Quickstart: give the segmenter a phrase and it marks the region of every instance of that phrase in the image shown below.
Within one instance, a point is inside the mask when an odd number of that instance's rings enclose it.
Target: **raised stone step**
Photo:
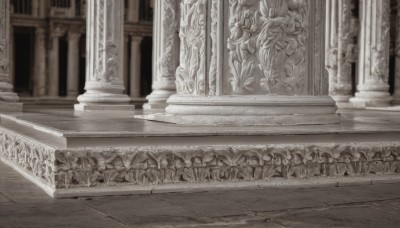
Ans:
[[[0,156],[2,161],[13,167],[52,196],[57,197],[92,196],[159,192],[208,190],[224,188],[245,188],[259,186],[327,184],[380,180],[399,178],[400,168],[400,122],[393,112],[355,111],[346,111],[343,115],[343,121],[341,125],[321,126],[260,127],[184,126],[133,119],[128,113],[120,112],[113,115],[76,113],[65,111],[41,111],[26,113],[19,115],[1,115],[0,124]]]

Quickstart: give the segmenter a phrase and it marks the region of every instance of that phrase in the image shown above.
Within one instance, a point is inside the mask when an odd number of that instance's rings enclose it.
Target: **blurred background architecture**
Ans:
[[[25,105],[51,105],[72,107],[78,95],[84,93],[86,61],[86,13],[87,9],[86,0],[11,0],[11,12],[10,53],[10,76],[16,91]],[[124,84],[128,95],[132,98],[132,102],[139,104],[144,103],[145,97],[151,93],[152,76],[152,28],[154,0],[125,0],[125,6],[124,17],[125,21],[124,30]]]

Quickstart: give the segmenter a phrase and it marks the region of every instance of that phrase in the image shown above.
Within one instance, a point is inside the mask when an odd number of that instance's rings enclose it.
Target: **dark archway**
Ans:
[[[21,96],[33,96],[33,71],[34,37],[34,28],[22,27],[14,27],[14,70],[14,81],[15,91]]]
[[[142,42],[141,45],[141,97],[145,97],[151,93],[152,91],[152,48],[153,44],[152,37],[144,37]]]

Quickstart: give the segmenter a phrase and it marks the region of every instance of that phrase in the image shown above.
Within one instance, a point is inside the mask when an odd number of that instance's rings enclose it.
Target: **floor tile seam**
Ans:
[[[100,215],[107,219],[111,220],[111,221],[115,222],[123,227],[128,228],[130,228],[130,226],[124,223],[110,214],[108,214],[102,211],[101,210],[94,207],[89,204],[88,204],[81,200],[78,201],[80,201],[80,205],[82,205]]]
[[[282,216],[282,215],[295,212],[313,211],[320,210],[329,210],[333,208],[345,208],[355,206],[359,206],[372,207],[369,204],[376,202],[383,202],[395,200],[399,200],[400,198],[397,198],[393,199],[389,199],[373,201],[352,202],[351,203],[335,204],[329,205],[322,207],[313,207],[293,208],[289,208],[280,210],[262,211],[258,213],[262,216],[266,214],[264,213],[270,213],[283,212],[272,216],[275,217]]]
[[[156,198],[163,202],[168,204],[172,206],[174,206],[184,211],[186,211],[195,216],[200,216],[208,218],[211,218],[207,216],[204,216],[199,212],[189,209],[184,208],[181,204],[177,203],[173,203],[162,198],[163,197],[157,196]]]
[[[0,194],[6,198],[8,200],[13,203],[18,204],[19,204],[19,203],[4,193],[2,192],[0,192]]]
[[[390,201],[396,200],[400,200],[400,196],[399,198],[394,198],[380,199],[372,200],[358,201],[342,203],[335,204],[331,204],[328,206],[344,206],[349,205],[349,206],[368,203],[372,203],[381,202],[379,203]]]
[[[225,202],[230,204],[239,206],[244,209],[248,211],[253,212],[251,214],[257,215],[258,212],[253,210],[250,208],[246,206],[241,204],[238,202],[222,199],[223,200],[213,197],[215,196],[209,196],[215,200],[222,201],[220,202]]]

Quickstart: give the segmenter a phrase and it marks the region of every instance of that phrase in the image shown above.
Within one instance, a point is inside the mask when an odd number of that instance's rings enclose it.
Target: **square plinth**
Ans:
[[[186,126],[135,119],[123,112],[105,113],[77,113],[71,110],[42,110],[38,109],[19,114],[0,115],[0,159],[14,168],[54,197],[92,196],[160,192],[208,190],[226,188],[244,188],[264,186],[336,184],[340,182],[350,182],[398,179],[400,171],[400,120],[395,112],[342,110],[342,124],[328,125],[272,127],[258,126]]]

